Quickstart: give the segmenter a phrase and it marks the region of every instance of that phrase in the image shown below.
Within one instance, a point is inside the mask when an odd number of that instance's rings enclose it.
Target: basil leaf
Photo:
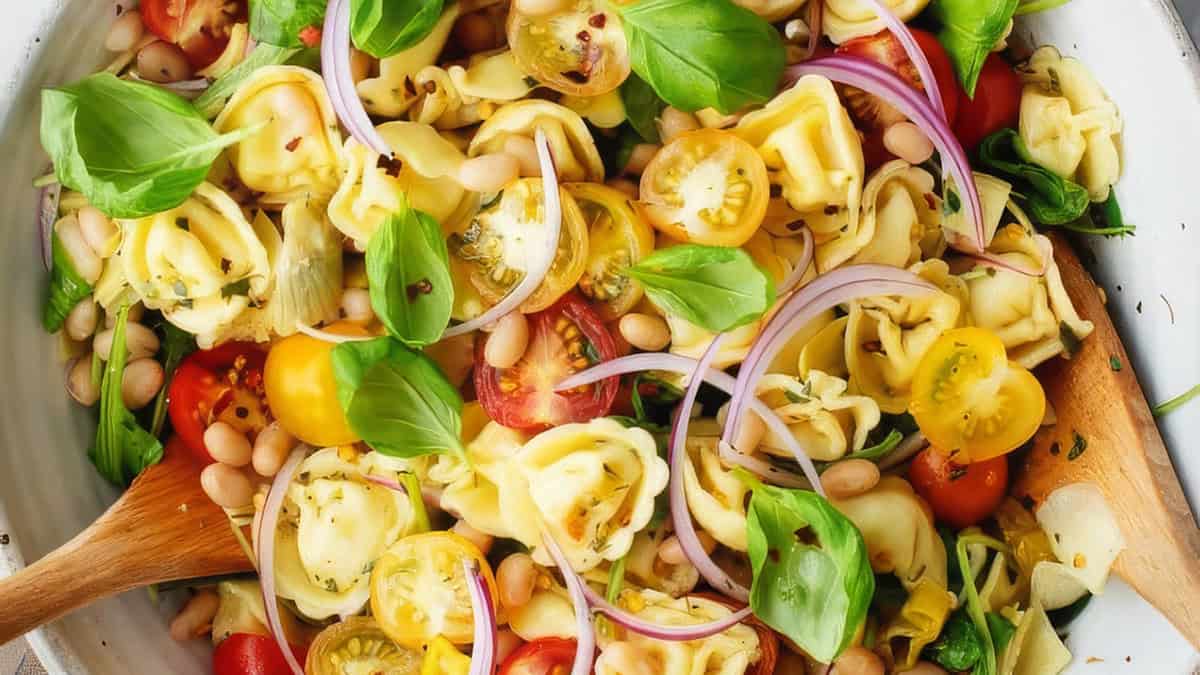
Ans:
[[[148,466],[158,463],[162,459],[163,448],[158,439],[140,426],[133,415],[124,405],[122,395],[122,379],[128,355],[126,349],[126,328],[129,308],[127,304],[119,310],[114,324],[110,356],[104,370],[99,401],[99,418],[95,441],[88,455],[101,475],[116,485],[127,485]]]
[[[160,326],[162,334],[162,359],[164,375],[163,384],[156,397],[150,429],[151,434],[157,437],[161,434],[165,423],[167,411],[167,392],[174,374],[184,357],[196,350],[197,346],[193,335],[179,328],[167,321],[163,321]]]
[[[865,619],[875,590],[875,581],[864,540],[855,525],[823,498],[812,492],[777,488],[759,483],[754,486],[747,519],[748,551],[753,575],[749,602],[756,617],[786,636],[819,661],[830,662],[846,648]]]
[[[113,218],[138,218],[168,210],[181,204],[205,178],[221,150],[259,131],[257,127],[218,136],[205,119],[185,99],[158,87],[119,79],[109,73],[97,73],[70,86],[42,91],[41,142],[52,159],[59,182],[85,195],[91,204]]]
[[[454,298],[447,247],[439,223],[428,214],[409,208],[405,202],[399,211],[388,218],[370,239],[366,254],[366,265],[372,308],[391,334],[409,347],[420,347],[439,341],[450,319]]]
[[[263,67],[279,65],[289,62],[292,58],[306,51],[298,48],[283,48],[268,44],[260,44],[240,63],[209,86],[191,105],[206,119],[213,119],[217,117],[228,101],[247,78],[255,71]]]
[[[817,462],[818,472],[823,472],[839,462],[851,459],[865,459],[877,463],[895,449],[904,438],[904,434],[895,429],[891,429],[883,440],[873,445],[847,455],[841,459],[830,462]]]
[[[725,114],[733,113],[749,104],[766,102],[776,94],[785,63],[785,51],[779,32],[764,19],[728,0],[642,0],[635,4],[620,8],[633,70],[654,89],[665,102],[686,112],[712,107]]]
[[[937,641],[925,649],[924,654],[947,670],[954,672],[971,670],[982,657],[984,645],[976,628],[964,609],[959,609],[951,615]]]
[[[927,12],[942,25],[936,36],[944,47],[967,94],[973,99],[980,72],[988,55],[1003,36],[1020,0],[934,0]]]
[[[628,122],[645,143],[657,143],[661,141],[657,121],[666,104],[646,81],[632,73],[620,87],[619,92],[625,109]]]
[[[356,46],[361,50],[377,58],[385,58],[396,54],[416,44],[430,34],[442,13],[444,0],[408,0],[401,2],[394,0],[353,0],[351,4],[351,35]]]
[[[351,429],[375,450],[390,456],[409,457],[448,452],[466,455],[461,440],[461,416],[463,402],[458,392],[430,358],[389,338],[379,338],[374,340],[339,344],[334,349],[331,356],[339,397]]]
[[[70,257],[63,246],[56,231],[52,235],[52,268],[50,274],[49,292],[43,309],[42,322],[44,329],[51,334],[61,329],[68,314],[78,303],[92,293],[93,288],[76,270]]]
[[[1103,202],[1090,204],[1088,209],[1075,221],[1061,226],[1066,230],[1083,234],[1110,236],[1123,236],[1135,234],[1136,226],[1125,223],[1120,205],[1115,190],[1110,190],[1108,199]]]
[[[1047,225],[1060,225],[1076,221],[1086,212],[1090,204],[1089,192],[1082,186],[1063,178],[1034,162],[1018,133],[1012,129],[1002,129],[985,138],[978,149],[981,163],[1014,182],[1018,199],[1026,207],[1036,223]]]
[[[326,11],[327,0],[251,0],[249,4],[249,27],[251,35],[261,43],[287,48],[298,48],[306,45],[300,34],[306,29],[322,27]]]
[[[664,309],[711,331],[722,332],[755,321],[770,307],[775,298],[774,281],[756,265],[743,249],[686,244],[657,251],[626,270],[627,274],[641,283],[651,300]]]

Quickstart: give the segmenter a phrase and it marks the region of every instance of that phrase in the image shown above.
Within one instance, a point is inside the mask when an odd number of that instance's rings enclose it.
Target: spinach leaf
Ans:
[[[287,48],[298,48],[306,45],[300,34],[308,28],[321,29],[326,11],[327,0],[251,0],[249,4],[249,25],[251,35],[261,43]]]
[[[643,0],[620,9],[633,69],[665,102],[686,112],[712,107],[725,114],[732,113],[749,104],[766,102],[776,94],[785,63],[785,52],[780,33],[761,17],[727,0]]]
[[[193,335],[164,320],[160,325],[162,336],[162,357],[164,376],[163,384],[156,397],[150,429],[151,434],[157,437],[161,435],[165,422],[167,411],[167,392],[174,374],[184,357],[196,350],[197,346]]]
[[[953,613],[947,622],[939,639],[925,649],[925,655],[949,671],[955,672],[971,670],[981,658],[984,646],[979,633],[964,609],[960,609]]]
[[[1125,223],[1120,205],[1117,198],[1115,190],[1110,190],[1108,199],[1103,202],[1090,204],[1088,209],[1074,222],[1063,225],[1062,228],[1075,233],[1106,236],[1120,236],[1133,235],[1136,230],[1136,226]]]
[[[260,126],[219,136],[189,102],[168,91],[151,85],[119,79],[109,73],[97,73],[66,87],[42,91],[41,142],[53,161],[58,182],[85,195],[91,204],[113,218],[137,218],[171,209],[182,203],[205,178],[222,149],[260,131]]]
[[[42,324],[47,333],[55,333],[61,329],[67,316],[78,303],[92,293],[93,288],[76,270],[71,259],[60,240],[58,235],[55,231],[52,235],[52,268],[50,274],[49,292],[43,309]]]
[[[1036,223],[1046,225],[1060,225],[1076,221],[1086,212],[1090,204],[1089,192],[1082,186],[1063,178],[1034,162],[1018,133],[1012,129],[1002,129],[987,137],[979,146],[979,158],[981,163],[1013,181],[1017,190],[1017,199],[1023,203]]]
[[[353,0],[351,4],[351,35],[356,46],[361,50],[377,58],[389,57],[416,44],[430,34],[442,13],[444,0],[408,0],[401,2],[394,0]]]
[[[122,395],[122,379],[128,355],[126,349],[126,328],[129,308],[126,304],[119,310],[114,324],[110,356],[105,368],[100,391],[98,426],[95,441],[88,454],[101,475],[116,485],[126,486],[145,468],[161,461],[163,448],[158,439],[140,426],[133,415],[124,405]]]
[[[750,256],[743,249],[685,244],[656,251],[625,272],[641,283],[650,299],[664,309],[711,331],[721,332],[756,321],[775,300],[775,287],[772,278],[757,267]]]
[[[438,341],[445,330],[450,318],[454,297],[447,247],[439,224],[433,218],[402,203],[400,210],[388,217],[370,239],[366,253],[366,265],[372,308],[391,334],[409,347],[421,347]]]
[[[289,62],[292,58],[306,51],[298,48],[285,48],[267,44],[260,44],[240,63],[213,83],[197,98],[191,104],[206,119],[213,119],[217,117],[228,101],[247,78],[255,71],[262,67],[280,65]]]
[[[820,496],[812,492],[777,488],[759,483],[754,486],[747,519],[748,551],[753,573],[750,601],[754,614],[770,627],[784,634],[817,660],[830,662],[845,649],[866,617],[875,589],[875,581],[864,540],[855,525]]]
[[[461,441],[461,416],[463,402],[458,392],[430,358],[390,338],[379,338],[374,340],[340,344],[335,347],[331,356],[339,397],[351,429],[375,450],[390,456],[413,457],[434,453],[451,452],[465,457],[465,449]]]
[[[645,143],[657,143],[661,141],[657,121],[666,104],[646,81],[632,73],[620,87],[619,91],[626,113],[627,121]]]
[[[936,36],[944,47],[967,94],[973,99],[980,72],[986,59],[998,41],[1002,38],[1017,7],[1019,0],[934,0],[927,12],[942,25]]]

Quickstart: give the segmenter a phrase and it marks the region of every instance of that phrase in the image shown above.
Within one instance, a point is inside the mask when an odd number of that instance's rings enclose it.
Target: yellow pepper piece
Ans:
[[[421,675],[467,675],[471,664],[470,657],[461,652],[448,640],[440,635],[427,645],[425,657],[422,663]]]
[[[887,624],[881,636],[881,645],[889,662],[894,663],[896,671],[901,672],[913,668],[923,649],[938,637],[955,603],[955,598],[946,588],[924,578],[913,589],[898,615]]]
[[[1010,497],[1001,504],[995,515],[1006,541],[1012,549],[1014,558],[1020,570],[1024,581],[1028,581],[1036,564],[1043,561],[1056,561],[1049,539],[1032,514],[1016,500]]]

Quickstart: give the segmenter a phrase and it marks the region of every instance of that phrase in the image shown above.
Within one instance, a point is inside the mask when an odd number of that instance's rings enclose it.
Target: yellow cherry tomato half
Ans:
[[[349,617],[322,630],[309,648],[305,664],[305,675],[342,675],[346,673],[387,673],[391,675],[419,675],[423,661],[420,651],[398,646],[385,634],[374,619],[363,617]]]
[[[490,589],[493,602],[496,596],[496,584],[492,571],[480,550],[468,540],[452,532],[438,531],[407,536],[394,544],[378,559],[372,572],[370,584],[370,598],[372,613],[386,634],[403,647],[419,648],[441,635],[454,644],[469,644],[473,638],[473,609],[462,561],[472,561],[479,566]]]
[[[577,0],[563,10],[540,16],[525,15],[515,9],[510,11],[507,26],[507,36],[514,57],[521,70],[552,89],[573,96],[596,96],[616,89],[631,73],[631,64],[625,32],[618,16],[593,0]]]
[[[913,378],[910,410],[922,432],[932,445],[943,450],[956,462],[964,463],[980,461],[1003,455],[1021,446],[1035,434],[1044,418],[1046,403],[1043,387],[1033,374],[1018,364],[1009,360],[1000,338],[987,330],[976,328],[961,328],[948,331],[933,344],[919,364]]]
[[[452,643],[442,636],[438,636],[427,647],[420,675],[467,675],[470,669],[471,658],[457,649]]]
[[[268,354],[264,370],[264,383],[268,405],[281,426],[297,439],[320,448],[356,442],[359,438],[349,427],[337,395],[337,387],[330,354],[335,344],[301,334],[294,334],[275,343]],[[362,327],[339,321],[323,330],[341,335],[364,336],[369,335]]]
[[[603,321],[615,320],[631,310],[643,298],[643,290],[639,284],[622,272],[653,252],[655,242],[654,231],[631,207],[627,195],[609,186],[593,183],[570,183],[563,186],[575,199],[582,213],[589,232],[588,256],[584,272],[578,283],[580,292],[592,302],[592,306]]]
[[[766,214],[770,188],[766,166],[753,146],[729,132],[715,129],[702,129],[682,134],[662,148],[648,165],[641,178],[639,210],[649,223],[672,238],[682,241],[707,245],[737,247],[746,243],[760,227]]]

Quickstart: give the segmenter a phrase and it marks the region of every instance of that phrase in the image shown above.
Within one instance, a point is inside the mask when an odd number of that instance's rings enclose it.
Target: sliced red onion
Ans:
[[[562,212],[558,179],[546,136],[542,129],[538,128],[534,134],[542,176],[542,186],[544,195],[545,239],[537,258],[526,272],[519,284],[498,303],[477,317],[448,328],[443,335],[443,339],[471,332],[496,322],[513,311],[517,311],[521,304],[532,295],[542,283],[556,257],[562,222]]]
[[[497,651],[497,623],[494,606],[488,586],[478,564],[474,560],[464,559],[463,565],[467,580],[468,591],[472,599],[474,632],[469,675],[493,675]]]
[[[653,639],[667,641],[687,641],[703,639],[722,632],[752,616],[751,608],[746,607],[720,619],[705,623],[682,626],[655,624],[613,605],[598,593],[584,583],[583,589],[592,609],[610,618],[614,622],[631,631]]]
[[[52,237],[54,224],[57,220],[62,187],[60,183],[56,181],[43,187],[40,194],[38,210],[38,221],[40,253],[46,271],[52,270]]]
[[[365,474],[364,479],[370,482],[400,493],[407,495],[408,491],[403,484],[396,480],[385,477],[372,474]],[[422,485],[422,500],[427,507],[441,508],[440,501],[442,490],[437,487]],[[457,516],[457,514],[451,514]]]
[[[307,325],[299,321],[295,324],[298,332],[318,340],[338,344],[353,342],[369,341],[377,338],[368,336],[360,336],[342,335],[319,329]]]
[[[330,0],[326,11],[321,49],[322,74],[330,99],[339,119],[351,135],[362,145],[381,155],[390,157],[393,153],[385,139],[379,134],[364,108],[353,81],[351,66],[351,40],[350,36],[351,0]]]
[[[367,481],[387,488],[391,490],[400,492],[407,495],[407,489],[398,481],[370,474],[367,474],[363,476]]]
[[[1005,270],[1027,276],[1038,277],[1044,276],[1048,271],[1053,258],[1053,244],[1045,235],[1035,234],[1033,238],[1042,258],[1040,265],[1015,265],[1003,258],[1001,254],[997,254],[986,251],[968,256],[981,266]]]
[[[950,241],[951,245],[968,253],[977,254],[986,248],[985,231],[978,191],[966,153],[945,120],[920,93],[888,68],[869,60],[849,55],[838,55],[816,59],[791,66],[784,72],[788,81],[794,81],[805,75],[812,74],[861,89],[882,99],[896,108],[916,125],[931,139],[941,156],[944,172],[950,174],[963,197],[961,201],[968,220],[975,226],[974,238],[968,241]]]
[[[281,623],[275,588],[274,560],[275,556],[275,535],[287,490],[300,464],[310,448],[301,443],[291,453],[273,480],[258,523],[255,552],[258,563],[261,588],[270,631],[294,675],[305,675],[303,666],[298,662],[288,642]]]
[[[603,362],[567,378],[556,385],[556,391],[563,391],[609,378],[630,373],[658,370],[690,376],[696,372],[696,360],[689,357],[664,353],[640,353]],[[770,472],[760,472],[756,463],[739,464],[775,485],[791,486],[779,479],[785,477],[794,482],[808,480],[803,486],[811,486],[818,492],[823,494],[818,474],[812,461],[781,418],[757,398],[751,397],[748,402],[749,409],[760,417],[771,431],[781,438],[803,470],[805,479],[770,466]],[[704,381],[731,395],[737,382],[733,377],[721,371],[710,368],[704,375]]]
[[[819,2],[813,1],[809,3],[809,18],[808,22],[810,30],[809,40],[801,60],[807,60],[812,58],[816,53],[819,46],[822,33],[823,15],[824,1]]]
[[[927,96],[934,110],[943,121],[947,121],[947,114],[933,69],[913,34],[902,19],[897,16],[882,0],[864,0],[875,8],[879,17],[889,30],[899,41],[918,72]]]
[[[777,297],[781,297],[798,287],[813,261],[815,248],[815,244],[812,231],[805,225],[801,230],[801,235],[805,249],[801,257],[791,272],[777,289]],[[823,3],[813,2],[818,6]]]
[[[788,488],[809,490],[813,489],[810,481],[806,478],[776,467],[768,461],[744,454],[736,449],[730,444],[723,441],[718,441],[718,457],[727,464],[740,467],[745,469],[774,485]]]
[[[573,605],[577,622],[577,648],[571,675],[590,675],[595,658],[596,639],[586,592],[586,585],[576,572],[572,569],[568,560],[552,536],[543,531],[543,541],[551,557],[561,572]]]

